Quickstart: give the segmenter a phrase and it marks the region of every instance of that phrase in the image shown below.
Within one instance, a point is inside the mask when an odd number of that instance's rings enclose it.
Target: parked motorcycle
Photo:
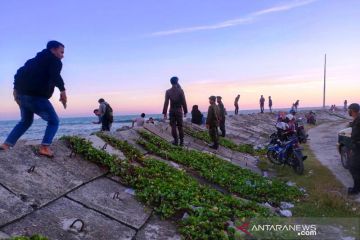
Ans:
[[[304,168],[303,161],[308,157],[303,155],[299,143],[298,138],[295,136],[288,137],[288,141],[281,141],[278,133],[275,133],[270,136],[271,140],[268,146],[267,157],[271,162],[275,164],[282,165],[286,164],[292,167],[295,172],[300,175],[303,174]]]

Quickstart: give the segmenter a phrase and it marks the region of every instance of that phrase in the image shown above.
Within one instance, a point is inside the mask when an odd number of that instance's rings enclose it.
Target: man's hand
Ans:
[[[164,116],[165,121],[167,118],[167,114],[163,114]]]
[[[13,93],[14,99],[16,103],[20,106],[20,101],[17,94],[17,92],[14,88]]]
[[[65,110],[67,106],[67,96],[65,91],[63,91],[60,93],[60,97],[59,101],[62,102],[62,103],[64,107]]]

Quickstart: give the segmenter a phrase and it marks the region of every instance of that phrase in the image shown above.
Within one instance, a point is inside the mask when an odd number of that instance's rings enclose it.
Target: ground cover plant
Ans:
[[[259,155],[266,154],[265,150],[261,149],[254,149],[254,146],[251,144],[237,144],[227,138],[220,137],[219,140],[219,145],[232,150],[253,155]],[[208,143],[212,142],[210,138],[209,133],[206,131],[199,131],[192,129],[188,127],[184,127],[184,132],[190,136],[194,138],[202,140]]]
[[[110,155],[103,150],[95,149],[90,142],[78,137],[69,137],[67,136],[62,138],[72,150],[75,153],[90,161],[109,167],[110,172],[120,177],[121,182],[134,188],[138,199],[144,203],[154,208],[155,212],[164,218],[176,219],[179,227],[179,232],[187,239],[234,239],[235,232],[234,228],[229,227],[229,222],[241,221],[241,219],[261,216],[266,217],[272,215],[269,210],[251,201],[244,201],[228,195],[225,195],[211,188],[203,186],[184,172],[173,168],[158,160],[144,157],[137,150],[125,141],[121,141],[111,137],[103,138],[114,147],[124,152],[127,159],[123,160],[118,159],[115,155]]]
[[[139,131],[139,134],[143,137],[136,142],[149,151],[163,158],[168,159],[188,167],[198,172],[204,178],[211,182],[219,185],[232,193],[234,193],[241,197],[262,203],[267,202],[274,205],[279,205],[281,201],[297,201],[302,195],[301,191],[297,188],[286,185],[285,182],[274,179],[269,179],[262,176],[247,169],[241,168],[216,156],[194,150],[189,150],[179,147],[174,146],[161,138],[145,131]]]

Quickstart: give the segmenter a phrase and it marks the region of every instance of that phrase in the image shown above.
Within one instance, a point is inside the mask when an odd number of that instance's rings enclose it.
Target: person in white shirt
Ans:
[[[132,124],[132,126],[133,128],[136,122],[136,126],[139,127],[143,126],[145,122],[145,113],[142,113],[140,117],[133,119]]]

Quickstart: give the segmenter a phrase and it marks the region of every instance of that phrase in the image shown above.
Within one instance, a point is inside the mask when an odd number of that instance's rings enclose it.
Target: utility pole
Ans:
[[[324,70],[324,80],[323,95],[323,107],[325,110],[325,103],[326,87],[326,55],[325,53],[325,57]]]

